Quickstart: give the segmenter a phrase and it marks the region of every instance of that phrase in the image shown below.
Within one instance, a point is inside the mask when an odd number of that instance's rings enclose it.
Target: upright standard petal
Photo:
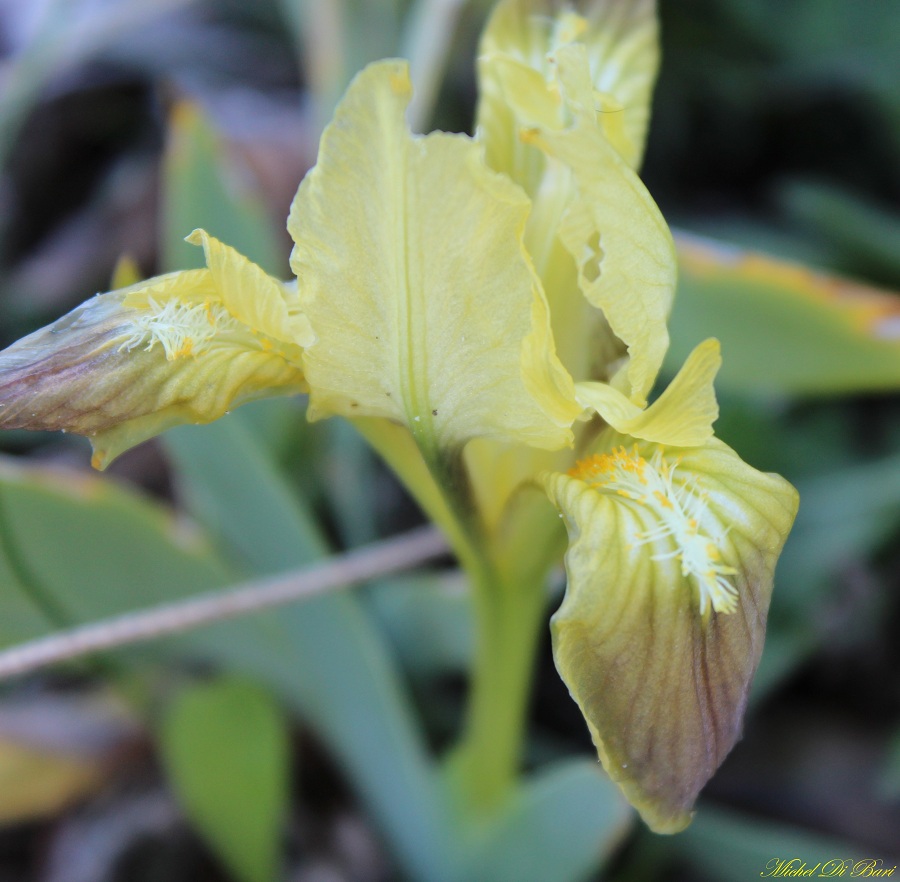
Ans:
[[[643,152],[653,87],[659,63],[658,36],[655,0],[589,0],[566,4],[557,0],[504,0],[493,13],[481,41],[479,67],[480,100],[476,119],[487,146],[489,162],[496,168],[506,171],[527,188],[534,183],[535,166],[540,167],[540,157],[530,156],[519,141],[519,128],[535,125],[562,127],[566,122],[566,110],[560,98],[552,56],[561,47],[574,42],[584,46],[590,66],[590,89],[602,129],[628,164],[637,169]]]
[[[569,443],[571,422],[578,413],[572,381],[555,355],[543,295],[521,240],[530,202],[516,185],[485,167],[480,146],[467,137],[437,133],[422,138],[410,135],[403,118],[412,91],[405,62],[389,61],[372,65],[355,78],[323,136],[318,163],[300,186],[287,224],[296,244],[292,256],[302,307],[319,339],[304,354],[312,418],[333,414],[384,417],[406,424],[423,447],[457,446],[480,435],[553,449]]]
[[[568,585],[565,600],[552,621],[555,660],[561,676],[584,714],[603,765],[653,830],[674,833],[688,825],[697,795],[738,739],[750,684],[761,654],[775,565],[796,513],[797,493],[783,478],[755,471],[717,439],[693,448],[664,448],[608,432],[602,439],[601,450],[566,474],[546,474],[543,483],[565,519],[571,540],[566,559]]]
[[[629,358],[611,382],[639,406],[643,406],[657,375],[668,346],[667,321],[675,291],[677,270],[675,249],[669,228],[640,179],[610,144],[595,121],[590,96],[588,59],[582,45],[569,45],[555,54],[563,91],[576,122],[566,130],[534,129],[522,136],[570,169],[575,183],[575,194],[561,222],[560,237],[578,267],[578,283],[589,303],[602,310],[614,334],[627,346]]]
[[[560,228],[577,190],[570,164],[553,157],[522,134],[530,131],[557,132],[573,124],[576,98],[583,109],[582,124],[592,127],[607,149],[583,155],[584,163],[607,162],[607,151],[634,169],[640,162],[658,60],[657,30],[654,0],[605,0],[565,3],[554,0],[507,0],[498,5],[483,36],[479,64],[480,99],[477,117],[478,135],[485,145],[488,164],[520,183],[534,202],[524,238],[551,305],[552,325],[560,356],[568,370],[578,379],[608,381],[623,364],[627,349],[609,326],[616,321],[633,350],[641,345],[633,326],[616,313],[611,319],[600,310],[609,306],[616,293],[607,286],[608,297],[597,296],[591,284],[587,303],[582,293],[578,266],[589,259],[588,277],[594,276],[599,238],[609,231],[591,225],[560,242]],[[634,218],[634,195],[621,186],[599,193],[596,186],[588,199],[601,199]],[[584,57],[584,77],[576,94],[570,76],[565,83],[558,58],[574,48]],[[650,216],[647,236],[652,256],[656,218]],[[646,277],[638,273],[631,294],[653,291],[641,286]],[[621,264],[620,249],[613,239],[603,245],[614,245],[611,262]],[[619,384],[628,395],[627,376],[619,376]],[[641,198],[646,194],[638,180],[635,190]],[[624,196],[630,203],[621,207],[616,201]],[[651,319],[659,311],[651,304]]]
[[[301,314],[288,308],[289,297],[282,285],[233,250],[202,233],[215,256],[214,269],[179,272],[157,277],[118,291],[97,295],[54,323],[20,340],[0,354],[0,427],[70,431],[88,436],[94,448],[93,464],[100,469],[125,450],[177,424],[212,422],[230,409],[257,398],[305,391],[300,346],[313,338]],[[252,310],[266,310],[258,305],[241,312],[241,304],[257,298],[271,309],[251,328],[240,319],[256,318]],[[237,305],[230,285],[242,286]],[[288,329],[298,331],[292,339]]]

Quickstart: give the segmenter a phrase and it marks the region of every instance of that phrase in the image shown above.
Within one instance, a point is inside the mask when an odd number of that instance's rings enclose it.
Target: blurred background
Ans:
[[[741,741],[704,793],[694,825],[678,838],[654,837],[618,808],[587,878],[623,881],[756,879],[771,859],[881,859],[888,868],[900,862],[900,349],[900,203],[900,3],[887,0],[660,0],[663,60],[643,177],[672,226],[856,280],[861,287],[815,276],[801,317],[779,313],[777,277],[742,283],[769,306],[751,321],[710,313],[688,270],[673,321],[673,365],[708,332],[723,339],[720,436],[757,468],[782,472],[801,489],[801,513],[777,574],[767,646]],[[458,726],[471,641],[463,591],[451,570],[369,586],[352,609],[325,610],[315,625],[288,614],[26,678],[0,687],[0,882],[211,882],[276,878],[321,882],[408,879],[416,804],[402,780],[419,781],[419,753],[446,745]],[[425,82],[421,127],[471,131],[476,44],[490,5],[482,0],[342,0],[1,0],[0,22],[0,343],[5,345],[64,313],[112,281],[197,265],[198,253],[180,239],[200,224],[283,278],[289,276],[285,216],[334,102],[354,72],[374,58],[413,53]],[[88,470],[88,445],[80,439],[5,432],[0,481],[0,639],[2,644],[256,573],[302,564],[328,550],[351,547],[418,523],[415,506],[345,425],[304,423],[302,401],[255,404],[200,432],[183,428],[123,456],[103,483],[55,469]],[[548,639],[540,651],[527,762],[591,754],[588,732],[553,668]],[[887,315],[868,355],[814,335],[816,306],[838,300]],[[369,636],[343,655],[326,643],[356,615]],[[423,722],[428,744],[406,743],[395,718]],[[380,720],[379,695],[399,716]],[[561,837],[572,818],[551,818]],[[298,670],[320,671],[298,686]]]

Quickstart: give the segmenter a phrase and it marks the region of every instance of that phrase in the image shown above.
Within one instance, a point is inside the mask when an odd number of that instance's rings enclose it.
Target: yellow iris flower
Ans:
[[[797,508],[796,492],[782,478],[753,471],[711,433],[718,412],[712,385],[720,360],[717,341],[701,343],[666,390],[648,406],[668,344],[666,324],[675,288],[676,262],[670,231],[638,176],[658,55],[653,0],[593,0],[583,15],[546,0],[507,0],[495,11],[482,40],[477,135],[412,135],[403,120],[412,92],[406,62],[384,61],[368,67],[353,81],[322,137],[318,162],[299,187],[289,218],[296,288],[283,285],[201,231],[190,238],[207,250],[208,269],[165,276],[99,297],[0,355],[0,426],[63,428],[92,436],[99,463],[176,422],[213,420],[238,403],[261,395],[308,390],[310,419],[339,415],[354,421],[450,537],[464,565],[475,575],[476,607],[484,617],[479,653],[490,664],[493,634],[506,629],[505,648],[516,653],[516,604],[530,603],[539,621],[541,588],[559,553],[560,517],[534,489],[544,488],[569,532],[567,595],[552,624],[557,669],[584,713],[604,767],[654,830],[671,833],[687,825],[697,794],[738,738],[749,685],[760,655],[775,564]],[[503,720],[486,723],[503,687],[481,693],[476,683],[469,741],[502,741]]]

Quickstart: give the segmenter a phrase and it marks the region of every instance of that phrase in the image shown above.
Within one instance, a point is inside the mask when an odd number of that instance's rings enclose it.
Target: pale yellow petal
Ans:
[[[301,315],[290,315],[283,290],[279,282],[270,276],[256,264],[201,229],[197,229],[186,239],[189,243],[203,247],[209,271],[215,285],[218,297],[227,310],[240,322],[252,330],[284,343],[309,346],[314,338],[306,317]]]
[[[574,42],[584,47],[589,64],[588,84],[600,125],[628,164],[635,169],[641,162],[649,117],[651,97],[659,62],[658,33],[654,0],[596,0],[565,5],[551,0],[507,0],[498,5],[482,37],[479,70],[480,99],[477,116],[478,128],[483,132],[492,166],[510,171],[523,183],[519,176],[529,163],[517,141],[520,126],[550,125],[546,113],[539,118],[534,109],[549,106],[542,95],[537,100],[533,89],[524,89],[525,77],[510,65],[517,64],[536,71],[552,93],[557,75],[552,60],[559,49]],[[564,108],[555,113],[557,127],[567,124]]]
[[[306,391],[296,345],[284,346],[253,333],[217,303],[205,303],[210,283],[209,270],[164,275],[121,291],[96,296],[51,325],[24,338],[0,353],[0,428],[69,431],[89,436],[95,450],[94,464],[102,469],[119,453],[177,424],[213,421],[243,403],[262,397]]]
[[[718,407],[712,383],[721,364],[720,348],[717,340],[710,339],[696,347],[672,382],[650,407],[643,410],[610,385],[589,382],[577,384],[576,393],[579,403],[595,411],[613,428],[636,438],[668,445],[688,447],[706,443],[713,435],[712,425],[718,417]]]
[[[546,80],[545,75],[524,62],[502,55],[482,57],[479,61],[480,97],[477,119],[477,135],[484,145],[486,161],[490,167],[505,174],[522,187],[532,200],[536,198],[547,167],[546,157],[538,149],[522,140],[520,133],[524,127],[539,125],[555,130],[561,126],[564,109],[558,87]],[[562,193],[563,201],[568,197],[567,187]]]
[[[296,243],[292,257],[301,303],[318,339],[303,358],[311,391],[311,415],[381,416],[406,424],[424,448],[460,444],[478,435],[554,448],[569,443],[571,416],[578,406],[558,401],[568,379],[553,352],[545,306],[521,238],[530,204],[520,188],[485,167],[480,146],[469,138],[439,133],[423,138],[410,135],[403,118],[411,93],[406,63],[391,60],[370,66],[354,80],[322,139],[319,162],[300,187],[291,210],[289,229]]]
[[[218,300],[217,289],[213,278],[208,269],[197,269],[172,272],[137,282],[114,292],[121,300],[123,306],[136,309],[149,308],[151,303],[163,304],[169,300],[176,299],[184,303],[201,304],[209,300]]]
[[[559,426],[570,426],[579,417],[582,407],[576,400],[574,380],[563,366],[556,353],[548,305],[536,282],[531,308],[532,331],[525,339],[522,351],[522,368],[525,387],[542,406],[554,423]]]
[[[614,334],[628,347],[629,359],[612,383],[638,405],[643,406],[657,375],[668,345],[667,321],[675,290],[677,267],[673,241],[667,225],[642,182],[610,144],[598,128],[581,116],[572,128],[561,131],[533,129],[526,139],[573,170],[576,193],[561,223],[560,237],[578,267],[578,282],[588,302],[602,310]],[[581,47],[569,47],[556,53],[559,67],[581,68],[586,62]]]
[[[570,540],[566,561],[568,584],[565,600],[553,619],[554,654],[558,670],[585,717],[603,765],[653,830],[669,834],[687,826],[696,796],[739,738],[749,687],[761,653],[775,565],[797,509],[797,493],[782,478],[754,471],[716,439],[701,447],[666,450],[611,434],[604,439],[605,452],[580,464],[574,475],[551,474],[544,477],[548,493],[565,518]]]

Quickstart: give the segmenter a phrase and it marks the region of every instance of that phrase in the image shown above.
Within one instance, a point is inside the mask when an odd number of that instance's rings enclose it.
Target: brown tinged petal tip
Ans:
[[[552,621],[554,656],[560,674],[583,713],[605,769],[654,832],[675,833],[689,825],[697,795],[739,739],[750,685],[761,655],[775,565],[797,510],[797,492],[781,477],[756,472],[717,439],[695,448],[666,448],[607,432],[600,452],[567,475],[550,473],[543,479],[549,495],[566,519],[570,542],[566,558],[568,585],[565,600]]]
[[[230,320],[210,329],[209,308],[200,303],[158,302],[151,296],[144,308],[123,305],[126,297],[135,295],[135,287],[94,297],[54,323],[22,339],[0,353],[0,428],[74,432],[89,437],[95,451],[93,465],[102,469],[123,451],[177,424],[210,422],[237,405],[265,396],[306,391],[303,376],[296,363],[285,358],[271,341]],[[201,270],[154,279],[144,285],[163,292],[172,284],[203,282]],[[200,346],[191,335],[191,321],[206,335]]]

